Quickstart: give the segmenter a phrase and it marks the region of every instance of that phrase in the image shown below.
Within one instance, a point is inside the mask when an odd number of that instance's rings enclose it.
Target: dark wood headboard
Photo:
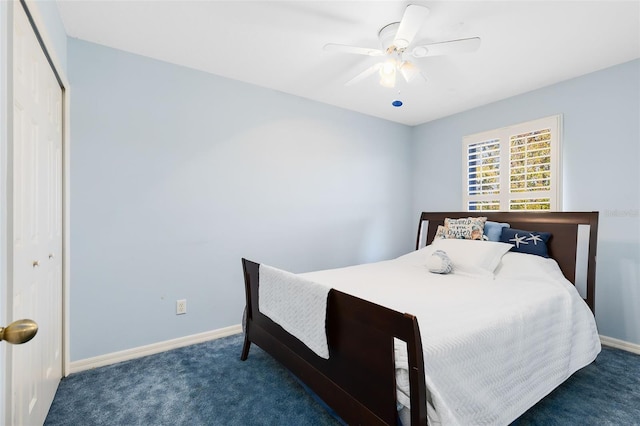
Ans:
[[[576,281],[576,256],[586,263],[586,302],[595,315],[595,288],[598,212],[486,212],[423,212],[419,221],[416,249],[422,247],[425,243],[429,244],[434,238],[438,225],[444,225],[444,218],[485,217],[490,221],[510,223],[511,228],[533,231],[551,232],[552,236],[547,243],[550,257],[556,260],[566,278],[575,285]],[[580,242],[578,238],[579,232],[581,237]]]

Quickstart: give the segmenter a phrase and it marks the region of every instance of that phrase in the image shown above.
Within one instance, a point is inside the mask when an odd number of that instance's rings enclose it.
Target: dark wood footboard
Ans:
[[[332,289],[328,295],[326,328],[329,351],[329,360],[319,357],[301,342],[260,312],[258,306],[259,264],[242,258],[247,304],[245,338],[241,359],[245,360],[248,356],[251,343],[255,343],[284,365],[310,388],[344,420],[351,425],[396,425],[398,421],[396,401],[394,346],[394,337],[406,342],[408,351],[411,399],[411,425],[427,425],[426,402],[426,391],[422,345],[417,320],[414,316],[400,313]]]

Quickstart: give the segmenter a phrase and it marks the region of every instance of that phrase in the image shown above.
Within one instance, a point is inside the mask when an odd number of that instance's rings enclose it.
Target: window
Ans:
[[[470,211],[495,210],[505,211],[514,210],[561,210],[560,199],[560,170],[561,116],[559,115],[463,137],[463,209]]]

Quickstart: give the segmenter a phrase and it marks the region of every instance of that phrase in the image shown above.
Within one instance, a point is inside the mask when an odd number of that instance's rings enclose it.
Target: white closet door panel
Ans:
[[[11,346],[11,424],[43,424],[62,375],[62,112],[62,92],[55,75],[20,4],[16,3],[14,19],[13,87],[14,91],[13,152],[13,314],[14,319],[30,318],[38,322],[39,330],[34,339],[24,345]]]

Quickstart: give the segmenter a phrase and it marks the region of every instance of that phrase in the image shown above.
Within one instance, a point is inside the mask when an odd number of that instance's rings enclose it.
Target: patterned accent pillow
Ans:
[[[551,233],[545,232],[530,231],[511,228],[503,228],[501,234],[500,241],[513,244],[511,251],[532,254],[547,258],[549,257],[547,243],[551,237]]]
[[[445,238],[465,239],[476,240],[483,240],[485,222],[487,221],[487,217],[468,217],[466,218],[459,218],[457,219],[445,218],[444,224],[445,230]]]
[[[434,241],[436,239],[441,239],[446,238],[445,231],[445,227],[441,225],[439,225],[436,231],[436,233],[434,237]]]
[[[432,254],[427,261],[427,266],[430,272],[434,273],[443,274],[447,274],[451,272],[453,268],[452,263],[449,257],[445,251],[441,250],[435,250]]]

